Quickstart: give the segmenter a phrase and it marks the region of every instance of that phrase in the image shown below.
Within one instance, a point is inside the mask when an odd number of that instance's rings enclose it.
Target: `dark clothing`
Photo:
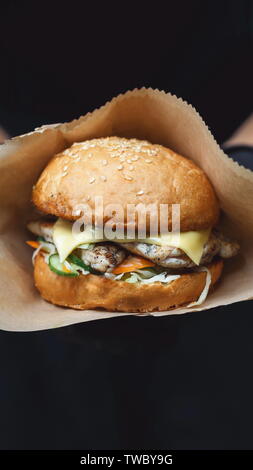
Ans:
[[[252,333],[253,329],[252,302],[246,302],[210,310],[160,318],[122,317],[36,333],[0,333],[0,364],[1,376],[0,399],[0,448],[5,449],[106,449],[110,448],[211,449],[252,448],[253,392],[252,366],[253,348]],[[170,91],[192,103],[203,117],[220,143],[252,112],[252,1],[237,2],[226,1],[212,2],[163,2],[160,6],[146,3],[145,9],[138,11],[137,6],[118,4],[117,18],[111,15],[107,3],[97,3],[93,11],[84,2],[82,10],[71,4],[66,11],[62,3],[58,6],[33,3],[29,8],[25,2],[10,2],[1,8],[0,50],[1,58],[0,91],[1,95],[0,122],[13,136],[45,123],[66,121],[92,110],[120,92],[145,85]]]

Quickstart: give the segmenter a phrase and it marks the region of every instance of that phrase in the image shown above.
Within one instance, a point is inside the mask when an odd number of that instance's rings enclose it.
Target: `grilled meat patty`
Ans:
[[[105,242],[93,244],[87,249],[77,249],[78,255],[83,259],[84,263],[101,272],[108,272],[112,271],[114,267],[121,263],[127,254],[126,250],[131,253],[139,255],[154,262],[157,265],[167,268],[177,269],[194,267],[195,263],[179,248],[137,242],[133,242],[120,244]],[[200,265],[204,265],[210,263],[215,255],[219,255],[223,258],[229,258],[236,255],[239,250],[239,244],[228,239],[217,230],[213,230],[207,242],[204,247]],[[28,229],[36,235],[42,236],[48,241],[53,241],[53,222],[41,221],[37,221],[28,223]]]
[[[101,243],[92,244],[86,249],[77,248],[74,252],[82,259],[85,264],[102,273],[108,272],[112,271],[115,267],[123,261],[127,254],[127,252],[118,245],[108,242]],[[27,227],[33,234],[44,237],[46,241],[53,242],[53,227],[54,223],[45,221],[38,221],[34,222],[30,222]]]
[[[37,221],[33,221],[28,223],[27,226],[28,230],[34,234],[35,235],[44,237],[46,241],[51,242],[53,242],[53,230],[54,222],[47,221],[43,220],[39,220]]]
[[[121,244],[121,246],[133,253],[144,257],[152,261],[156,264],[167,268],[171,268],[175,269],[180,268],[190,268],[195,266],[195,264],[181,249],[168,246],[160,246],[152,244],[134,242]],[[200,265],[204,265],[210,263],[215,255],[219,255],[223,258],[228,258],[236,255],[239,250],[239,244],[236,242],[232,242],[214,229],[211,233],[209,238],[204,247],[202,257],[200,261]]]
[[[85,264],[102,273],[109,272],[111,271],[118,265],[123,261],[127,254],[125,250],[115,244],[107,242],[102,243],[97,243],[96,245],[92,245],[87,249],[80,249],[80,248],[76,250],[77,255],[82,259]]]

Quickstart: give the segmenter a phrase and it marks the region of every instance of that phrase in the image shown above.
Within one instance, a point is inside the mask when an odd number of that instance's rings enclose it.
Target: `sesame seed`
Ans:
[[[105,181],[103,182],[107,181],[107,180],[106,176],[102,175],[100,177],[102,181]]]
[[[148,163],[152,163],[152,160],[148,159],[145,159],[145,162]]]
[[[89,180],[89,184],[91,184],[95,182],[95,177],[91,177]]]
[[[124,179],[130,181],[134,179],[130,176],[125,174],[123,174]]]
[[[141,189],[138,193],[137,191],[137,195],[143,195],[144,193],[143,189],[142,191]]]
[[[106,159],[101,161],[102,165],[106,166],[108,163],[108,161]]]
[[[67,155],[76,161],[80,161],[80,151],[87,151],[86,158],[91,158],[93,155],[92,150],[100,148],[104,149],[108,152],[108,157],[119,158],[121,162],[125,162],[130,163],[138,160],[141,156],[147,158],[146,163],[152,163],[153,160],[147,160],[151,157],[159,155],[160,147],[157,145],[150,147],[150,143],[146,140],[141,140],[133,138],[129,139],[121,137],[109,137],[94,138],[88,141],[78,142],[72,144],[72,146],[62,152],[63,154]],[[102,166],[107,164],[101,160],[101,161]]]
[[[66,171],[62,173],[62,177],[65,177],[68,173]]]
[[[127,168],[131,171],[135,168],[133,167],[135,166],[131,165]]]
[[[69,168],[68,167],[66,164],[63,168],[63,171],[65,171]]]
[[[123,169],[123,165],[122,164],[118,166],[117,165],[117,170],[122,170]]]

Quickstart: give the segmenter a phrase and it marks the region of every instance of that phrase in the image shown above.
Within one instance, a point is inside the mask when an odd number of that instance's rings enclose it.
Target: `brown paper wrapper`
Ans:
[[[122,94],[95,111],[69,123],[44,126],[30,133],[13,139],[0,146],[0,280],[0,329],[12,331],[30,331],[61,327],[66,325],[118,316],[127,314],[123,313],[93,311],[78,311],[54,306],[41,299],[33,284],[33,268],[31,260],[31,250],[24,243],[28,236],[25,225],[33,210],[30,200],[32,187],[42,170],[53,155],[76,142],[96,137],[113,136],[133,137],[164,145],[196,162],[206,173],[214,186],[224,214],[222,221],[224,230],[241,242],[241,254],[235,258],[227,261],[221,281],[203,304],[192,308],[180,308],[165,312],[152,312],[155,316],[180,314],[207,309],[253,298],[253,217],[253,172],[239,165],[223,153],[196,110],[181,99],[162,91],[143,88]]]

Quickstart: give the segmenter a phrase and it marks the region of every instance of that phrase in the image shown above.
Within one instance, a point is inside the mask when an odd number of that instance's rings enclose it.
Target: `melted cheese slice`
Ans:
[[[95,239],[95,230],[91,227],[87,227],[84,231],[74,234],[72,229],[73,225],[71,222],[64,220],[59,218],[54,225],[53,230],[53,240],[59,254],[60,261],[63,262],[71,252],[75,249],[80,245],[102,241],[104,241],[104,238],[99,239]]]
[[[203,251],[204,246],[209,237],[211,228],[206,230],[183,232],[177,234],[173,233],[169,233],[156,238],[148,238],[139,240],[140,243],[145,243],[163,246],[170,246],[179,248],[186,253],[191,260],[197,265],[199,264]],[[84,231],[74,234],[72,230],[73,224],[62,219],[58,219],[54,226],[53,233],[53,240],[59,254],[60,260],[62,263],[72,251],[82,244],[94,243],[104,241],[109,241],[104,238],[99,239],[95,238],[95,230],[91,227],[87,227]],[[132,239],[130,240],[125,239],[123,240],[115,239],[114,241],[121,243],[127,243],[137,241]]]
[[[142,241],[145,243],[154,244],[162,246],[170,246],[179,248],[197,265],[199,265],[202,255],[204,246],[208,239],[209,238],[211,229],[196,231],[181,232],[178,234],[171,233],[155,238],[148,238]]]

